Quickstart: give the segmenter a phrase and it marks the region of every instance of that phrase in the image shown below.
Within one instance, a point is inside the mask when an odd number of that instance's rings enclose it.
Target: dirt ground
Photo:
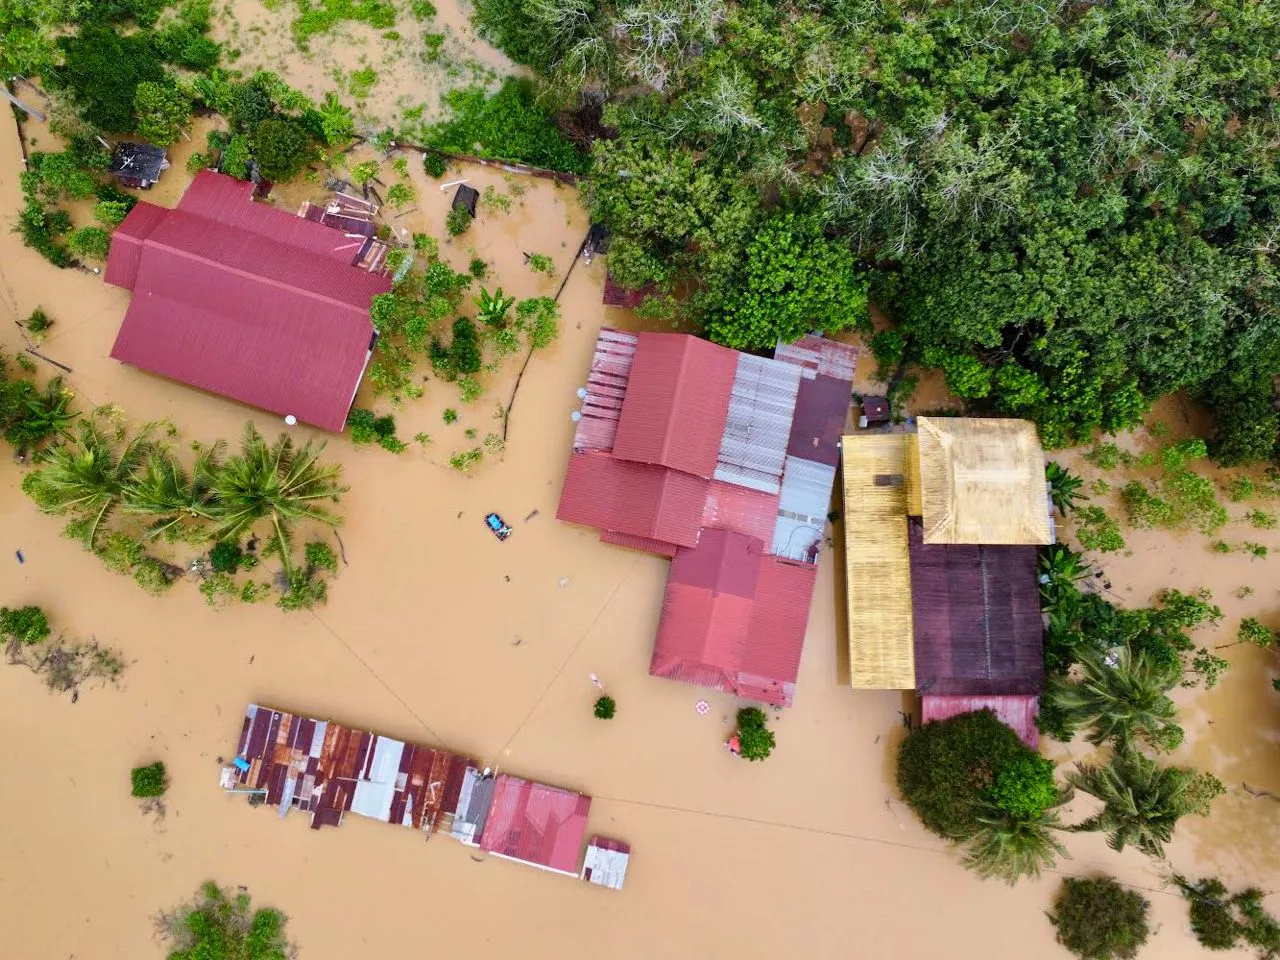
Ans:
[[[553,516],[572,434],[571,412],[601,324],[635,325],[630,314],[600,307],[604,262],[575,266],[564,293],[561,338],[531,360],[511,416],[507,449],[464,477],[445,465],[469,429],[492,431],[497,403],[507,404],[518,360],[486,379],[487,395],[464,408],[452,386],[430,380],[424,398],[396,410],[402,439],[424,430],[434,441],[396,456],[331,438],[327,454],[344,465],[345,557],[325,608],[287,615],[268,605],[210,610],[190,583],[156,599],[103,568],[23,498],[17,465],[0,461],[0,604],[40,603],[67,637],[94,638],[123,650],[128,667],[118,687],[86,689],[76,703],[48,693],[27,671],[0,667],[0,722],[8,732],[0,776],[0,921],[7,957],[159,957],[151,917],[187,898],[204,879],[247,886],[257,903],[279,906],[307,960],[399,955],[411,944],[434,956],[618,957],[980,957],[986,960],[1064,957],[1044,916],[1062,876],[1106,870],[1148,895],[1157,932],[1143,956],[1176,960],[1201,956],[1163,869],[1133,851],[1116,855],[1096,836],[1066,836],[1072,857],[1040,881],[1011,888],[977,879],[896,800],[891,762],[909,699],[900,693],[855,693],[839,683],[843,641],[837,553],[822,558],[794,708],[774,719],[779,749],[765,764],[737,762],[721,747],[737,704],[730,698],[646,675],[667,564],[660,559],[600,544],[594,532],[558,523]],[[352,817],[341,829],[311,832],[303,815],[277,818],[217,789],[219,760],[233,752],[245,704],[254,701],[467,752],[508,770],[593,794],[590,829],[631,842],[635,854],[621,894],[495,859],[476,864],[465,847]],[[1175,870],[1265,886],[1280,873],[1280,804],[1243,788],[1280,794],[1274,659],[1239,646],[1226,652],[1234,666],[1217,691],[1185,699],[1190,737],[1182,756],[1218,774],[1230,788],[1210,819],[1186,819],[1168,857]],[[273,436],[278,419],[135,371],[107,358],[130,295],[87,273],[52,270],[7,230],[0,231],[0,347],[10,353],[24,345],[13,322],[41,304],[56,322],[41,350],[68,366],[81,409],[113,401],[137,421],[170,417],[188,438],[237,437],[247,417]],[[1139,604],[1160,586],[1210,587],[1227,614],[1211,642],[1227,642],[1242,615],[1280,626],[1273,561],[1210,554],[1204,539],[1127,531],[1132,552],[1104,564],[1119,597]],[[469,234],[443,248],[461,266],[475,253],[492,263],[496,283],[520,297],[553,292],[559,282],[530,273],[520,253],[551,253],[563,277],[587,225],[572,190],[531,180],[509,214],[484,210]],[[156,823],[129,796],[128,769],[159,758],[172,776],[167,818]],[[18,209],[19,152],[12,123],[0,124],[0,211]],[[414,169],[419,208],[404,225],[439,235],[448,197]],[[594,672],[619,704],[609,724],[591,718]],[[185,180],[180,158],[152,198],[172,204]],[[516,531],[500,544],[481,522],[486,511],[498,510]],[[471,183],[508,188],[499,174],[468,168]],[[463,415],[446,427],[440,413],[452,405]],[[705,696],[714,708],[704,717],[693,706]]]

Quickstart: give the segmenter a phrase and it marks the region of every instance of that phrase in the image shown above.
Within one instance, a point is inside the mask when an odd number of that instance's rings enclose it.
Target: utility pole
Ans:
[[[46,120],[45,115],[41,112],[32,107],[28,106],[11,93],[6,84],[0,84],[0,94],[12,104],[26,113],[31,116],[42,122]]]

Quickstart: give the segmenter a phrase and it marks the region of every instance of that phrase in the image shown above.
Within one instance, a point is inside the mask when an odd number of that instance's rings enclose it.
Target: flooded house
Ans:
[[[199,172],[174,209],[139,202],[114,233],[105,276],[107,282],[134,292],[110,356],[139,369],[330,431],[341,432],[373,349],[376,334],[368,313],[373,296],[390,291],[391,278],[360,265],[368,250],[368,238],[253,201],[254,184],[209,171]]]
[[[417,830],[428,838],[439,832],[501,858],[601,884],[609,873],[609,886],[620,888],[625,865],[612,858],[606,864],[584,847],[591,797],[574,791],[484,769],[468,757],[443,749],[418,745],[337,724],[252,704],[247,707],[233,763],[221,769],[220,784],[228,793],[243,794],[273,809],[282,820],[292,809],[309,814],[312,829],[341,825],[348,813]],[[630,849],[617,841],[603,841],[615,852]]]
[[[779,345],[772,359],[743,354],[686,334],[628,333],[604,327],[600,333],[589,372],[557,515],[560,520],[599,528],[602,541],[672,558],[650,668],[652,675],[715,689],[779,707],[792,703],[839,452],[848,415],[856,351],[852,347],[811,336],[791,345]]]
[[[164,170],[170,167],[165,149],[151,144],[127,141],[118,143],[113,151],[109,162],[108,171],[115,179],[123,185],[139,189],[148,189],[156,183]]]
[[[856,689],[913,689],[921,696],[923,716],[933,720],[989,706],[1028,742],[1035,743],[1034,717],[1045,677],[1037,574],[1037,547],[1054,542],[1051,509],[1044,478],[1044,457],[1033,423],[1018,420],[919,417],[917,432],[851,435],[842,438],[850,679]]]

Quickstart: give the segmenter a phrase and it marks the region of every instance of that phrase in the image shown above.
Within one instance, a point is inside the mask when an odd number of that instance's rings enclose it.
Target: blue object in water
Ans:
[[[236,757],[233,762],[235,767],[242,772],[248,772],[250,769],[250,764],[244,759],[240,757]]]
[[[499,540],[505,540],[513,530],[495,513],[488,513],[485,518],[486,524],[493,533],[497,536]]]
[[[25,560],[24,555],[20,549],[15,551],[17,559],[20,564],[24,564]]]

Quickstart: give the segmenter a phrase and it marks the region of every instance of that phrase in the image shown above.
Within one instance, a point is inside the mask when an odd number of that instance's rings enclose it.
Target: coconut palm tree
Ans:
[[[271,542],[278,549],[287,572],[291,571],[290,554],[292,526],[297,522],[310,520],[336,527],[341,519],[323,506],[322,501],[335,500],[348,489],[339,482],[340,466],[321,464],[318,459],[324,445],[308,442],[297,450],[288,435],[282,435],[270,446],[251,423],[246,425],[239,453],[229,458],[213,476],[208,511],[214,521],[209,533],[211,540],[237,540],[260,521],[265,520],[271,524]]]
[[[1056,462],[1050,461],[1046,466],[1046,478],[1050,486],[1050,498],[1060,515],[1065,516],[1074,509],[1079,499],[1087,499],[1080,491],[1083,482],[1081,478],[1071,473]]]
[[[148,531],[148,539],[164,535],[172,540],[187,531],[191,521],[211,519],[210,506],[213,480],[220,469],[224,443],[220,441],[210,447],[198,446],[194,465],[189,473],[168,450],[153,450],[143,467],[126,487],[123,505],[125,512],[156,517]]]
[[[1077,679],[1059,675],[1051,678],[1045,693],[1045,700],[1071,731],[1089,727],[1088,742],[1095,744],[1113,742],[1121,749],[1140,737],[1158,749],[1173,749],[1182,739],[1182,731],[1176,722],[1176,708],[1166,693],[1180,682],[1182,674],[1178,661],[1158,661],[1141,652],[1136,654],[1127,646],[1122,646],[1105,655],[1087,647],[1076,650],[1079,675]]]
[[[1131,844],[1152,858],[1161,858],[1179,817],[1189,814],[1207,815],[1211,801],[1225,790],[1213,775],[1199,773],[1189,768],[1159,766],[1156,761],[1132,746],[1119,749],[1106,766],[1082,764],[1066,776],[1070,785],[1102,801],[1104,806],[1100,812],[1069,829],[1076,831],[1106,831],[1108,845],[1119,852]]]
[[[1066,849],[1052,832],[1064,829],[1056,810],[1048,809],[1028,818],[1016,818],[993,807],[977,818],[981,826],[971,841],[963,858],[963,865],[985,879],[996,878],[1012,885],[1024,877],[1037,878],[1042,870],[1052,868],[1058,855],[1067,856]],[[1068,800],[1068,794],[1059,799],[1059,804]]]
[[[73,513],[89,522],[84,534],[86,543],[91,549],[99,527],[121,503],[128,485],[153,448],[150,437],[154,426],[146,424],[131,438],[124,440],[105,432],[93,421],[81,420],[75,442],[55,447],[42,454],[42,465],[23,480],[23,488],[44,511],[53,514]]]
[[[1039,579],[1043,606],[1047,609],[1058,608],[1076,600],[1079,591],[1075,584],[1089,575],[1091,567],[1081,555],[1061,545],[1055,545],[1042,552],[1039,561]]]
[[[53,377],[41,391],[28,381],[17,381],[8,400],[13,407],[0,412],[0,420],[4,425],[5,438],[22,453],[51,438],[72,439],[70,428],[77,415],[68,409],[74,394],[64,386],[62,377]],[[4,371],[0,370],[0,380]]]

